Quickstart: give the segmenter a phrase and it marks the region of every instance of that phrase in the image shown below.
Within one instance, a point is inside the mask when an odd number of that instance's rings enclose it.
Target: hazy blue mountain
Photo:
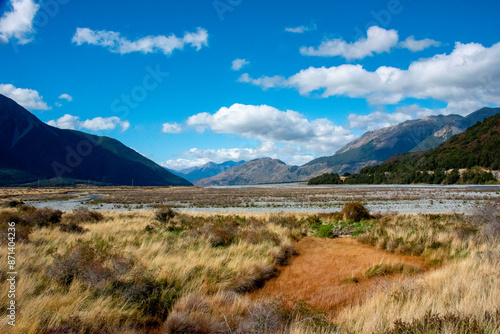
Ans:
[[[325,173],[324,165],[318,164],[311,166],[294,166],[288,165],[281,160],[269,158],[262,158],[250,161],[238,166],[229,169],[213,177],[198,180],[193,183],[199,186],[215,186],[238,185],[263,184],[280,183],[303,181],[309,179],[311,175],[316,176]]]
[[[237,162],[235,161],[228,161],[218,164],[214,162],[209,162],[201,166],[188,168],[178,171],[171,171],[175,174],[186,179],[191,182],[193,182],[200,179],[212,177],[217,175],[228,169],[241,165],[246,162],[242,160]]]

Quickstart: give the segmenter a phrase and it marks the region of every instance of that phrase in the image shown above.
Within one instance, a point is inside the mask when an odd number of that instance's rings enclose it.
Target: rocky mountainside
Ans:
[[[28,111],[7,97],[0,95],[0,186],[12,186],[36,184],[47,186],[72,185],[78,183],[89,183],[101,185],[169,186],[187,186],[192,184],[188,181],[169,172],[157,164],[112,138],[97,136],[78,131],[60,129],[45,124]]]
[[[437,131],[433,134],[425,139],[410,151],[411,152],[425,151],[436,147],[442,143],[446,142],[449,139],[454,135],[463,132],[463,129],[457,128],[456,126],[449,124],[442,129]]]

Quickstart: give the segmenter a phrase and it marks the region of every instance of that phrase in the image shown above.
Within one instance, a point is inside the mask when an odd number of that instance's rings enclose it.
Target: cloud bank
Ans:
[[[403,69],[386,66],[382,66],[373,71],[368,71],[361,65],[346,64],[338,66],[315,68],[311,67],[287,78],[280,76],[264,76],[256,79],[252,78],[246,73],[240,77],[239,81],[259,86],[263,89],[276,88],[290,88],[295,89],[302,95],[308,95],[315,92],[324,98],[332,96],[344,96],[354,98],[363,98],[373,105],[395,104],[407,98],[426,99],[434,99],[447,102],[450,112],[462,113],[474,106],[483,106],[491,103],[500,105],[500,42],[489,47],[474,43],[464,44],[457,42],[451,54],[438,54],[430,58],[420,59],[411,63],[408,69]]]

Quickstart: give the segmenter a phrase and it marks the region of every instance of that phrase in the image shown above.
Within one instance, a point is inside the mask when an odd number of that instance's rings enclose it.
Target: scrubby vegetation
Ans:
[[[17,247],[19,279],[16,300],[19,306],[15,330],[21,333],[259,333],[449,333],[463,330],[472,333],[497,333],[500,329],[498,313],[500,302],[500,213],[496,204],[469,215],[371,215],[359,202],[348,202],[341,212],[306,216],[286,214],[251,216],[225,215],[186,215],[165,207],[150,211],[122,213],[116,212],[97,213],[82,209],[71,212],[17,206],[0,211],[0,225],[13,220],[20,235]],[[422,256],[427,264],[422,268],[403,263],[373,263],[356,277],[346,278],[342,283],[350,289],[369,280],[380,282],[375,290],[369,290],[360,301],[329,312],[316,309],[303,301],[276,299],[252,299],[246,295],[277,275],[296,253],[294,243],[308,235],[326,237],[350,235],[361,242],[396,254]],[[5,315],[7,299],[6,264],[0,263],[1,305],[0,314]],[[6,322],[1,322],[0,332],[9,331]]]
[[[311,178],[308,182],[308,185],[332,184],[342,184],[343,182],[337,173],[326,173],[319,176]]]

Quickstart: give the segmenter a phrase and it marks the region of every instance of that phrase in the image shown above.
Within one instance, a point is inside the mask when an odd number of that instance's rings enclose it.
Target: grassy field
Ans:
[[[134,212],[94,212],[84,209],[64,213],[48,209],[35,209],[21,205],[0,210],[1,233],[0,294],[1,313],[0,332],[31,333],[498,333],[500,329],[500,227],[498,204],[493,204],[470,215],[370,215],[357,205],[346,206],[343,212],[317,215],[264,214],[256,215],[190,215],[177,213],[165,207],[154,210]],[[16,222],[16,306],[16,327],[7,324],[8,305],[7,222]],[[339,239],[335,236],[352,236]]]

